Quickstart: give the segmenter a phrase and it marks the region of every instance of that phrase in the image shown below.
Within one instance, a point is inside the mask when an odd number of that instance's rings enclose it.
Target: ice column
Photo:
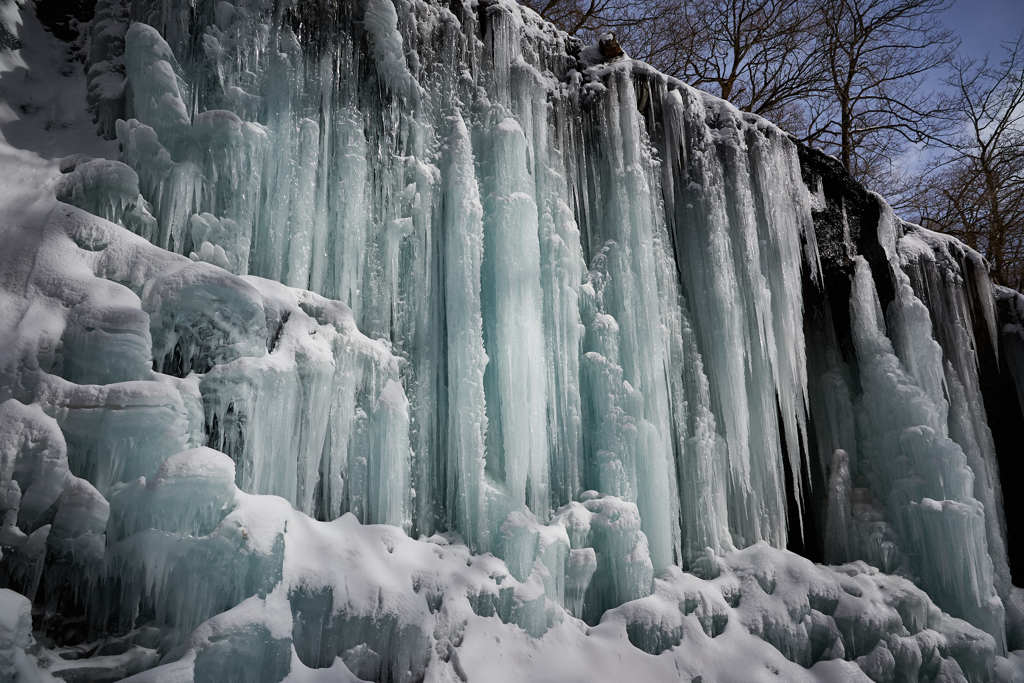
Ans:
[[[637,109],[632,80],[628,72],[616,71],[608,75],[606,96],[601,100],[596,136],[604,157],[595,171],[599,183],[593,222],[587,227],[590,246],[601,250],[590,255],[592,275],[600,313],[594,321],[614,335],[614,345],[602,348],[604,359],[622,369],[622,407],[635,418],[621,427],[633,433],[617,435],[633,443],[632,456],[623,451],[622,465],[635,484],[635,498],[656,571],[672,563],[681,551],[670,394],[667,379],[669,331],[662,321],[675,312],[679,301],[674,279],[659,282],[660,267],[667,246],[667,234],[659,212],[657,177]],[[612,445],[608,455],[618,455]],[[601,386],[592,386],[591,391],[601,391]]]
[[[727,445],[729,529],[740,546],[763,540],[782,546],[787,538],[783,460],[789,461],[799,501],[806,427],[807,389],[803,336],[802,267],[807,253],[812,277],[818,275],[808,196],[801,186],[795,149],[781,131],[762,121],[747,121],[728,104],[683,86],[662,95],[666,160],[665,201],[678,267],[691,310],[717,421]],[[782,436],[789,452],[782,454]]]
[[[995,445],[989,426],[979,378],[979,365],[982,357],[996,358],[998,352],[993,291],[987,276],[987,265],[981,256],[954,240],[908,224],[902,224],[906,235],[898,241],[898,254],[906,279],[899,277],[903,288],[913,286],[913,292],[904,292],[906,298],[917,295],[919,316],[927,316],[941,349],[941,360],[933,362],[933,373],[943,371],[943,377],[931,379],[933,386],[940,390],[942,378],[949,395],[948,425],[950,437],[960,445],[974,474],[974,497],[984,505],[989,552],[995,568],[997,589],[1004,600],[1009,597],[1011,582],[1006,550],[1005,524]],[[895,305],[889,319],[896,327],[910,317]],[[912,349],[900,349],[900,358],[912,358]]]
[[[487,419],[485,406],[484,373],[488,359],[483,346],[480,284],[484,245],[482,209],[476,178],[468,130],[460,114],[456,113],[449,119],[451,127],[445,161],[446,182],[443,191],[443,221],[445,276],[445,319],[447,328],[448,418],[447,493],[449,524],[461,530],[471,546],[480,549],[487,547],[483,492]]]
[[[484,301],[484,339],[490,360],[485,377],[490,419],[488,469],[505,484],[514,503],[528,504],[539,517],[545,517],[549,510],[548,448],[546,414],[546,381],[543,365],[544,356],[543,299],[540,289],[540,258],[537,211],[527,166],[526,140],[518,123],[513,118],[505,118],[492,128],[490,192],[486,201],[485,222],[485,251],[483,281]]]
[[[930,324],[911,313],[919,306],[900,270],[897,274],[897,299],[892,309],[903,351],[912,361],[905,363],[885,335],[884,321],[869,266],[862,257],[857,257],[851,302],[852,330],[863,392],[858,402],[859,472],[886,507],[887,515],[908,548],[922,549],[911,559],[924,587],[940,606],[986,629],[1004,649],[1003,607],[993,588],[993,566],[986,539],[984,507],[973,497],[973,475],[959,445],[948,437],[944,395],[930,394],[926,388],[940,376],[935,369],[941,358],[937,343],[931,338]]]

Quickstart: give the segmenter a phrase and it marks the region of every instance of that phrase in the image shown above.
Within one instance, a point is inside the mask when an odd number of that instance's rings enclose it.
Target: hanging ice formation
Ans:
[[[53,632],[79,617],[87,636],[115,643],[117,671],[150,680],[309,680],[537,679],[533,672],[643,672],[648,680],[850,676],[878,680],[1009,679],[1024,639],[1023,599],[1012,583],[1009,545],[1022,532],[1004,517],[999,465],[1020,454],[1024,384],[1024,298],[990,284],[983,259],[963,245],[902,222],[822,155],[800,148],[774,125],[626,58],[606,60],[508,0],[358,0],[330,2],[99,0],[85,40],[89,101],[102,133],[118,141],[120,160],[66,158],[46,220],[13,228],[3,263],[4,360],[0,366],[0,582],[34,600]],[[17,653],[30,645],[25,601],[0,589],[0,633]],[[841,568],[823,568],[783,550],[788,546]]]

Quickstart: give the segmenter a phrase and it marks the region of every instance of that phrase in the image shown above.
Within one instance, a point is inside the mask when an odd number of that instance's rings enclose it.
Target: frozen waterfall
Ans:
[[[1024,431],[1024,297],[990,284],[984,259],[960,243],[903,222],[823,155],[802,148],[775,125],[625,57],[608,60],[509,0],[194,1],[97,0],[93,20],[83,27],[84,93],[100,133],[117,144],[108,157],[37,158],[38,199],[0,204],[0,320],[0,587],[0,660],[0,672],[29,670],[34,604],[41,671],[70,672],[76,642],[107,642],[80,659],[137,680],[540,680],[632,675],[654,680],[1024,680],[1024,594],[1013,586],[1015,521],[1005,514],[999,467],[1021,450],[991,418],[996,384],[1014,398],[1000,424]],[[42,37],[35,50],[51,46],[29,9],[0,2]]]

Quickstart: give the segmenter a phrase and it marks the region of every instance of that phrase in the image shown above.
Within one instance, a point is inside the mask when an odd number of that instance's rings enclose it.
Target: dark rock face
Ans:
[[[618,42],[616,37],[612,32],[602,37],[599,41],[599,50],[603,58],[607,61],[623,56],[624,52]]]
[[[70,42],[76,39],[79,35],[79,26],[92,19],[95,10],[96,0],[39,0],[35,5],[36,14],[42,23],[59,39]]]
[[[1024,416],[1017,395],[1019,389],[1009,371],[1011,364],[1011,344],[1024,345],[1023,339],[1000,334],[998,359],[991,354],[981,354],[979,371],[985,406],[999,458],[1000,478],[1004,493],[1003,503],[1007,526],[1007,541],[1010,566],[1015,586],[1024,583],[1024,497],[1013,495],[1014,485],[1024,479]],[[997,297],[996,306],[997,331],[1018,321],[1008,299]]]
[[[885,252],[879,241],[880,198],[851,177],[838,160],[817,150],[798,143],[803,181],[818,199],[812,214],[821,262],[822,286],[804,278],[805,330],[809,343],[823,335],[836,339],[845,363],[855,368],[857,360],[850,343],[851,336],[849,307],[854,257],[860,255],[868,261],[883,310],[893,301],[895,284]],[[993,339],[985,320],[985,309],[992,305],[973,283],[988,276],[977,270],[982,266],[960,254],[940,256],[939,267],[961,279],[970,314],[967,323],[977,343],[974,353],[978,364],[978,378],[997,454],[1001,489],[1011,492],[1024,473],[1024,466],[1020,459],[1024,418],[1017,400],[1014,380],[1007,370],[1007,358],[999,340]],[[1009,561],[1014,583],[1024,580],[1024,502],[1008,494],[1004,500]],[[823,486],[826,454],[811,454],[819,478],[814,483],[815,507],[825,504]],[[922,275],[911,273],[915,292],[935,314],[929,289]],[[997,301],[996,330],[1001,329],[1011,315],[1007,302]],[[933,334],[946,354],[951,353],[954,341],[943,338],[937,319]],[[809,353],[809,375],[814,376],[814,353]],[[904,224],[897,220],[897,238],[901,236]]]
[[[877,226],[880,215],[877,199],[866,188],[851,177],[838,160],[818,150],[799,144],[798,149],[803,179],[812,193],[819,191],[824,198],[825,206],[812,212],[823,272],[827,280],[834,280],[842,273],[844,277],[850,275],[854,255],[864,256],[871,265],[881,304],[884,309],[893,298],[893,284],[886,271],[886,257],[877,237]]]

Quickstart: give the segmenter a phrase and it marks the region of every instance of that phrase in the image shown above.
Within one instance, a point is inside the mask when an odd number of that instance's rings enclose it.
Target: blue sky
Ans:
[[[1024,29],[1024,0],[955,0],[942,18],[943,23],[961,39],[960,54],[982,60],[988,53],[997,64],[1002,54],[1002,42],[1015,39]],[[919,145],[908,145],[903,154],[894,160],[897,166],[908,172],[917,173],[934,159],[932,154]],[[930,80],[933,88],[941,88],[946,72],[938,69]]]
[[[1000,41],[1014,39],[1024,28],[1024,0],[954,0],[954,5],[945,13],[944,23],[962,38],[962,52],[973,57],[982,57],[989,51],[995,58],[1000,52]]]

